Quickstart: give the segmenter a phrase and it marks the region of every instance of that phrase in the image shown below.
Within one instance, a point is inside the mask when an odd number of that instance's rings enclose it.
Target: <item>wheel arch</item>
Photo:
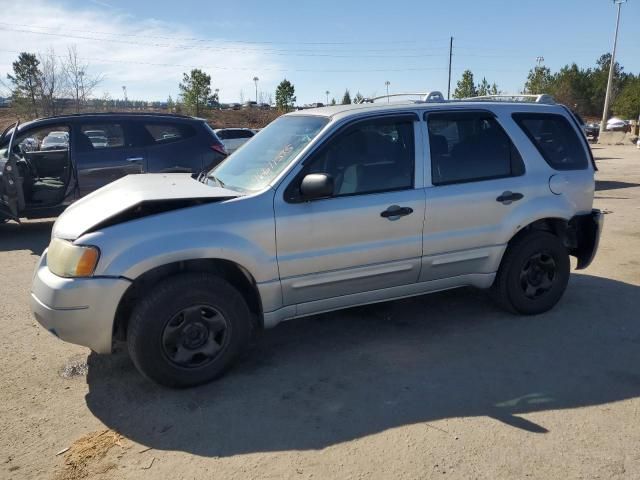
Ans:
[[[120,340],[126,340],[129,319],[136,302],[160,282],[172,276],[183,273],[198,272],[212,273],[225,279],[242,294],[246,300],[257,328],[263,328],[262,301],[255,279],[247,269],[234,261],[217,258],[195,258],[172,262],[154,267],[135,278],[120,300],[116,312],[113,329],[113,338]]]

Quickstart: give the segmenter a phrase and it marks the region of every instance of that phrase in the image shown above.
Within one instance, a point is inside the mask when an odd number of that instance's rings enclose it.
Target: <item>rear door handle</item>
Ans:
[[[413,209],[409,207],[401,207],[397,205],[392,205],[382,212],[380,214],[381,217],[391,219],[389,220],[394,220],[403,216],[409,215],[409,214],[413,213]]]
[[[124,159],[128,162],[134,163],[141,162],[144,160],[144,157],[131,157]]]
[[[497,201],[504,204],[504,205],[508,205],[515,201],[517,201],[523,198],[525,196],[522,194],[517,192],[505,191],[500,196],[496,198],[496,202]]]

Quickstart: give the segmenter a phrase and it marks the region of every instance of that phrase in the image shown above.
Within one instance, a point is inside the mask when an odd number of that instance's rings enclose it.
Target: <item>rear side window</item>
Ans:
[[[250,138],[253,136],[253,132],[246,130],[223,130],[218,132],[219,139],[227,140],[245,138]]]
[[[524,165],[521,156],[506,133],[491,114],[486,112],[447,112],[428,114],[427,119],[431,157],[432,181],[433,185],[443,185],[478,181],[522,175],[524,171]]]
[[[170,143],[182,140],[196,135],[196,131],[192,126],[184,124],[152,123],[144,123],[144,128],[153,140],[153,143],[160,144]]]
[[[587,168],[589,160],[579,137],[575,130],[564,116],[553,114],[523,113],[513,114],[514,120],[526,134],[548,164],[556,170],[579,170]]]
[[[82,124],[80,128],[80,136],[78,137],[77,150],[83,152],[104,149],[119,148],[125,146],[125,136],[123,126],[117,123],[103,123],[101,124]]]

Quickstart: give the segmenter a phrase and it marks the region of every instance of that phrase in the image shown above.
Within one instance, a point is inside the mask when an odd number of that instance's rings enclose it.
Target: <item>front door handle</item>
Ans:
[[[496,198],[496,202],[497,201],[504,204],[504,205],[508,205],[515,201],[521,200],[524,196],[524,195],[520,193],[508,191],[504,191],[500,196]]]
[[[127,162],[134,163],[142,162],[145,159],[142,157],[130,157],[125,159]]]
[[[397,205],[392,205],[382,212],[380,214],[381,217],[391,219],[389,220],[394,220],[407,215],[413,213],[413,209],[409,207],[401,207]]]

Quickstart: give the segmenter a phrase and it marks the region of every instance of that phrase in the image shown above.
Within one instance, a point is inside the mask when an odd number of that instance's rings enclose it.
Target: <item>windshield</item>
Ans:
[[[317,135],[324,126],[329,122],[328,118],[313,116],[284,116],[276,120],[263,129],[228,158],[209,173],[209,177],[213,178],[227,188],[250,192],[261,190],[271,182]]]

